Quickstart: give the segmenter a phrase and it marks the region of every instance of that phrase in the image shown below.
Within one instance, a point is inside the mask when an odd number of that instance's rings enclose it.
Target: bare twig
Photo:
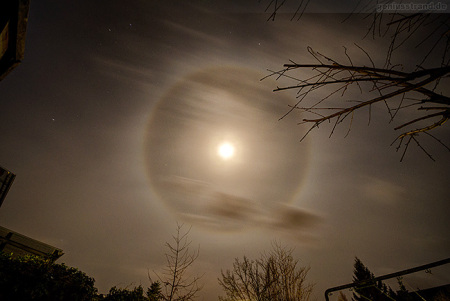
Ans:
[[[197,259],[199,255],[199,248],[191,252],[190,247],[191,241],[187,239],[191,229],[190,228],[186,231],[182,231],[183,225],[177,223],[176,234],[172,236],[174,242],[165,244],[168,250],[165,255],[166,259],[166,266],[160,274],[155,272],[156,276],[161,284],[163,285],[164,291],[160,297],[165,301],[182,301],[194,300],[196,295],[203,288],[199,283],[201,276],[188,277],[187,271]],[[153,282],[150,276],[149,277],[150,281]]]
[[[344,21],[348,20],[355,13],[373,10],[373,13],[364,15],[369,23],[365,37],[370,35],[374,38],[388,38],[388,45],[386,54],[382,68],[377,68],[376,63],[364,48],[355,43],[356,47],[363,52],[370,62],[369,66],[362,64],[358,65],[350,56],[345,46],[343,51],[350,65],[341,64],[336,60],[312,49],[308,45],[307,50],[316,63],[308,64],[291,62],[284,65],[281,71],[271,71],[270,76],[276,76],[277,80],[295,80],[295,85],[279,85],[272,91],[297,90],[297,103],[289,105],[289,109],[280,119],[296,110],[307,114],[299,124],[313,123],[302,139],[325,121],[334,121],[330,136],[334,133],[337,126],[343,123],[350,114],[349,127],[345,135],[349,135],[354,120],[355,112],[367,106],[369,114],[368,119],[369,125],[372,117],[372,107],[380,102],[384,104],[392,123],[400,113],[410,111],[415,108],[421,113],[431,110],[440,110],[435,113],[422,115],[395,127],[395,130],[406,130],[395,139],[400,143],[396,150],[404,149],[401,159],[402,161],[412,140],[419,146],[429,158],[433,159],[429,152],[418,141],[419,134],[426,133],[443,145],[442,141],[428,133],[443,124],[450,118],[450,97],[444,94],[439,89],[441,83],[450,77],[450,14],[434,14],[430,12],[407,14],[397,11],[390,13],[375,11],[375,4],[372,0],[364,2],[360,0]],[[394,64],[394,53],[407,46],[415,48],[424,55],[417,60],[416,69],[411,72],[403,71],[403,64]],[[356,104],[350,105],[329,105],[329,102],[335,102],[352,92],[352,87],[357,87],[363,99]],[[272,20],[285,1],[272,0],[268,6],[272,8]],[[310,0],[298,0],[299,4],[294,17],[303,9],[299,17],[303,14]],[[425,66],[437,52],[440,56],[440,66]],[[409,128],[419,122],[426,123],[418,128]],[[375,3],[381,5],[389,3],[389,0],[382,0]],[[294,71],[301,71],[300,75],[307,74],[306,76],[294,76]],[[429,105],[438,103],[439,107]]]

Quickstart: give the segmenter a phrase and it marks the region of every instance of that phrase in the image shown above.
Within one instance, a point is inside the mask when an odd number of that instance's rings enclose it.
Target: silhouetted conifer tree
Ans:
[[[369,300],[376,301],[391,301],[396,298],[395,292],[388,286],[379,281],[370,280],[375,278],[374,274],[364,265],[360,259],[356,257],[354,265],[353,280],[354,283],[361,282],[363,283],[359,286],[354,287],[353,300],[356,301],[365,301]]]

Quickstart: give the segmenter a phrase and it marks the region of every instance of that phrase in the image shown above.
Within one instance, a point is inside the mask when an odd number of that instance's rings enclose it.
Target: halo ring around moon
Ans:
[[[269,215],[281,204],[292,203],[298,196],[307,173],[309,158],[309,145],[307,139],[300,144],[299,139],[305,133],[297,125],[298,115],[292,114],[279,122],[279,117],[285,114],[292,100],[291,96],[270,92],[276,83],[268,80],[259,81],[265,75],[246,68],[229,66],[218,66],[204,69],[187,75],[168,89],[151,112],[144,140],[144,153],[148,177],[153,192],[162,201],[181,219],[212,229],[231,230],[243,229],[245,226],[257,224],[257,220]],[[220,160],[217,155],[217,148],[222,141],[230,142],[234,147],[232,160]]]

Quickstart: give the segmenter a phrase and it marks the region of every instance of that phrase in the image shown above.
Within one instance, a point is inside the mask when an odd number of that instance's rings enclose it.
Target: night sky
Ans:
[[[256,257],[276,240],[294,249],[300,264],[310,266],[309,281],[316,283],[314,294],[320,300],[325,289],[352,281],[352,265],[357,255],[377,276],[447,258],[450,253],[449,152],[437,143],[423,143],[437,161],[432,161],[417,147],[411,146],[402,162],[392,143],[398,134],[392,129],[408,115],[389,125],[389,117],[383,105],[373,107],[369,127],[367,110],[359,112],[346,138],[347,126],[341,127],[329,138],[332,125],[325,125],[299,142],[309,127],[296,125],[300,118],[295,112],[279,120],[295,102],[295,91],[271,92],[278,84],[274,78],[259,80],[289,61],[313,62],[306,46],[338,59],[345,59],[342,46],[347,46],[355,61],[367,59],[353,43],[358,43],[377,60],[384,57],[387,43],[380,39],[364,38],[367,22],[357,16],[343,23],[346,15],[331,12],[351,12],[351,4],[313,3],[300,21],[290,21],[293,10],[289,7],[273,21],[268,21],[267,3],[255,1],[153,1],[149,0],[63,1],[40,0],[31,2],[24,61],[0,83],[0,165],[16,174],[16,179],[0,210],[0,225],[62,249],[65,254],[58,261],[78,268],[95,278],[99,291],[105,293],[113,286],[149,285],[147,273],[160,270],[164,263],[164,246],[176,229],[177,222],[184,223],[194,246],[200,245],[200,255],[192,270],[204,275],[200,300],[213,300],[222,294],[217,281],[221,269],[230,269],[235,257]],[[448,268],[418,281],[423,285],[437,285],[450,283]],[[414,62],[418,53],[406,47],[397,54],[406,67]],[[445,142],[450,142],[450,129],[443,127],[435,132]],[[217,150],[225,144],[229,146],[222,153]]]

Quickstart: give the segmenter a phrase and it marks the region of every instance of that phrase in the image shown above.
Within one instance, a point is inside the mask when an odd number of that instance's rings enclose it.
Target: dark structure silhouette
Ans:
[[[15,178],[15,174],[5,169],[0,166],[0,208],[11,186],[12,185]]]
[[[30,0],[4,0],[0,2],[0,81],[4,78],[16,67],[17,67],[24,58],[26,30],[28,19],[28,15]]]

